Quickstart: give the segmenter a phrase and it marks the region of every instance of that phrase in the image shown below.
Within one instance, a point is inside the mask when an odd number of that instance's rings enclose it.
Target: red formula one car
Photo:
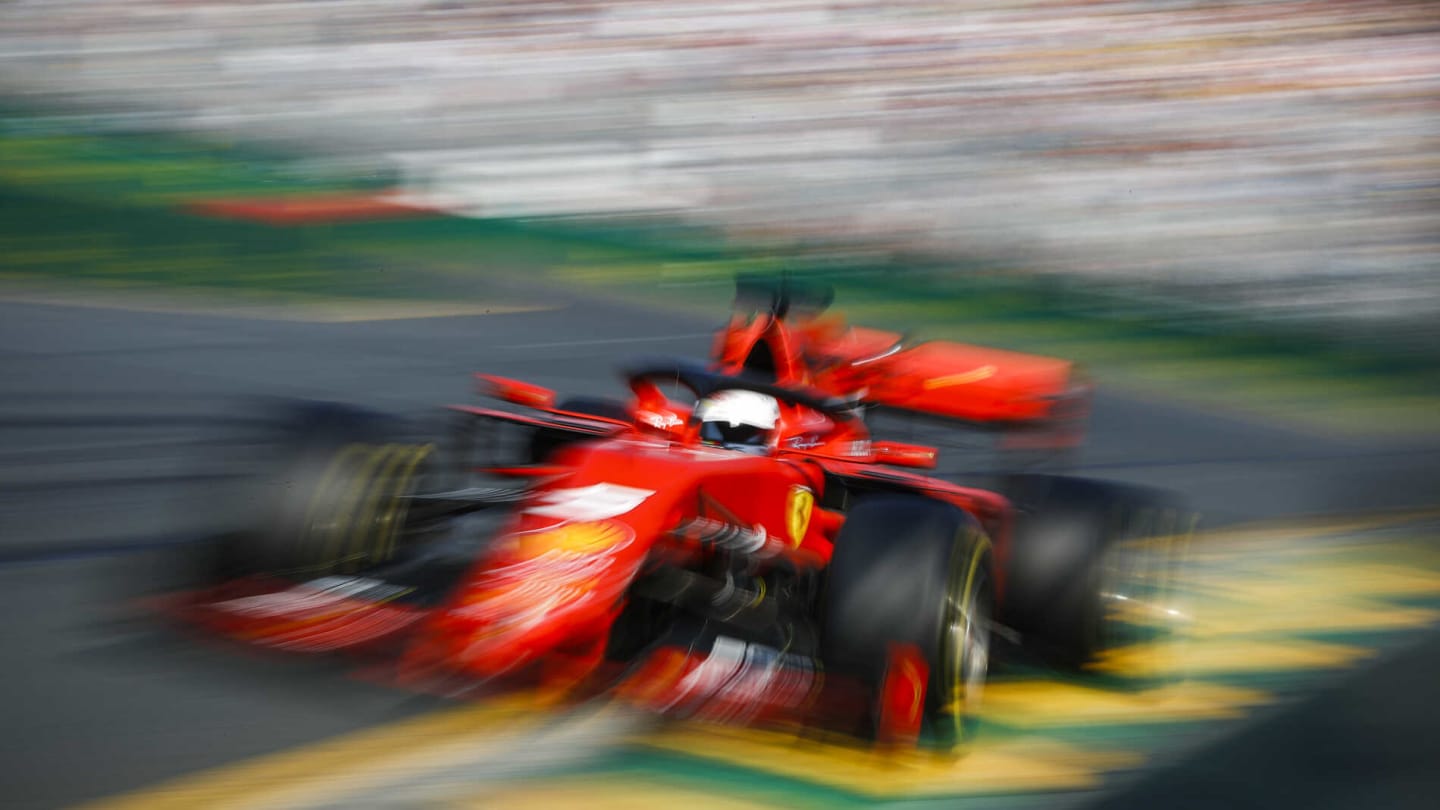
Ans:
[[[999,436],[999,449],[1006,453],[1002,465],[1012,468],[1064,456],[1082,443],[1094,387],[1076,366],[1067,360],[944,341],[915,341],[900,333],[844,324],[840,317],[826,313],[834,292],[826,286],[799,282],[789,277],[742,276],[737,279],[734,314],[716,336],[712,352],[713,368],[723,373],[740,374],[789,386],[809,387],[864,405],[866,409],[929,418],[952,432],[958,428],[979,429]]]
[[[741,722],[797,721],[890,741],[954,746],[976,709],[999,633],[1074,665],[1154,629],[1165,615],[1165,559],[1139,553],[1150,538],[1182,533],[1186,517],[1169,495],[1079,479],[1029,475],[1009,479],[1003,492],[968,488],[914,472],[935,464],[933,448],[873,439],[851,404],[820,392],[716,373],[699,365],[665,360],[628,371],[632,400],[557,409],[554,392],[528,383],[482,375],[482,389],[507,404],[504,409],[454,405],[464,425],[446,446],[450,462],[436,462],[433,445],[410,440],[388,419],[338,406],[306,407],[292,420],[281,463],[247,495],[252,524],[213,543],[200,581],[173,603],[189,621],[249,643],[295,651],[372,650],[395,655],[397,675],[407,682],[535,683],[577,695],[608,694],[669,715]]]

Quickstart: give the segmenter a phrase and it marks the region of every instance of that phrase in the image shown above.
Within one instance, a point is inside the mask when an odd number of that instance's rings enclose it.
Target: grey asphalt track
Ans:
[[[1142,810],[1147,807],[1204,810],[1210,808],[1293,808],[1348,810],[1355,808],[1428,808],[1440,801],[1440,734],[1440,634],[1433,631],[1420,643],[1394,652],[1378,664],[1358,671],[1298,704],[1273,711],[1237,734],[1230,734],[1167,768],[1153,771],[1137,783],[1093,801],[1092,810]]]
[[[571,393],[621,391],[611,371],[627,355],[666,353],[703,356],[717,318],[668,314],[615,303],[564,301],[557,309],[469,317],[322,323],[0,302],[0,639],[8,665],[0,669],[0,713],[5,731],[0,768],[0,805],[45,807],[105,796],[187,772],[304,743],[425,710],[432,702],[340,676],[328,664],[300,664],[187,643],[137,620],[123,609],[126,589],[169,543],[180,542],[214,522],[206,501],[225,465],[206,466],[196,448],[243,424],[257,396],[334,399],[412,414],[472,398],[469,374],[477,370],[522,377]],[[1340,439],[1196,410],[1169,398],[1101,394],[1084,463],[1097,475],[1175,488],[1188,495],[1212,525],[1273,518],[1440,504],[1435,444],[1421,441]]]

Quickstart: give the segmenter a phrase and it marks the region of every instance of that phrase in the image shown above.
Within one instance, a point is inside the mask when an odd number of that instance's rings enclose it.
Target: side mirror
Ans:
[[[477,386],[482,394],[516,404],[550,411],[555,407],[556,397],[553,390],[534,384],[492,375],[476,374]]]
[[[938,449],[933,447],[890,441],[873,441],[872,451],[877,462],[891,465],[916,468],[933,469],[937,464]]]

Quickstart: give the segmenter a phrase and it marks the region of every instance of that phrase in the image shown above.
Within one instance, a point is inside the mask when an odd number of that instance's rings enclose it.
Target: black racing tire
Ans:
[[[872,690],[880,686],[892,644],[913,644],[924,658],[930,670],[921,734],[940,750],[952,749],[970,736],[988,668],[993,610],[993,577],[989,539],[973,517],[953,505],[912,494],[880,494],[863,498],[851,509],[836,541],[821,605],[821,660],[827,670],[857,679]]]
[[[605,397],[577,396],[563,400],[556,406],[557,410],[582,414],[629,422],[632,418],[628,406],[622,401]],[[581,438],[570,432],[545,428],[536,428],[530,440],[528,453],[531,463],[543,463],[559,448],[577,441]]]
[[[1006,478],[1002,489],[1015,506],[1016,518],[1006,565],[1006,588],[1001,623],[1019,632],[1026,648],[1053,664],[1072,670],[1083,667],[1108,650],[1170,639],[1175,634],[1176,571],[1197,519],[1177,495],[1158,489],[1101,481],[1049,475],[1017,475]]]
[[[433,444],[416,441],[401,420],[379,413],[331,403],[307,403],[290,408],[277,420],[272,452],[259,473],[242,485],[234,496],[245,519],[221,540],[215,551],[213,577],[221,579],[259,573],[300,578],[358,572],[395,558],[404,540],[407,505],[405,497],[413,492],[431,460]]]

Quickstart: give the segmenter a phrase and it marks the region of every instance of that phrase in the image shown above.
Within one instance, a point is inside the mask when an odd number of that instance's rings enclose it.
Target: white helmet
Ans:
[[[751,453],[763,453],[768,450],[771,435],[779,419],[779,404],[775,398],[758,392],[735,389],[729,389],[716,392],[701,400],[694,410],[694,415],[701,422],[700,437],[703,443]]]

